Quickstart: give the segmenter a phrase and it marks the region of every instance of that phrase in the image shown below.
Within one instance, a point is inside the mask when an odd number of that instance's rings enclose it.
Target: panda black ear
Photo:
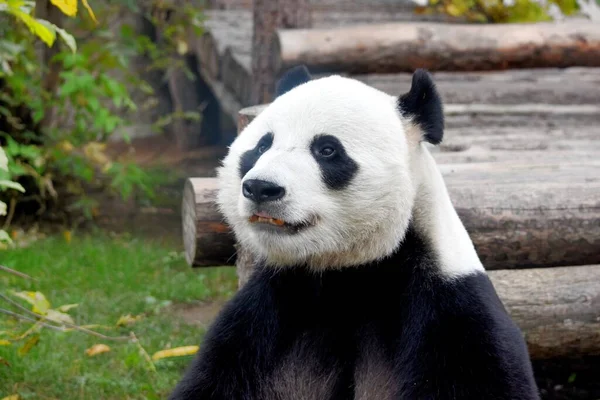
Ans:
[[[444,118],[442,102],[431,76],[426,70],[418,69],[413,74],[410,91],[399,97],[398,102],[399,110],[404,117],[410,118],[420,127],[423,132],[425,140],[433,144],[438,144],[442,141],[444,126]]]
[[[287,92],[298,86],[311,80],[312,78],[306,66],[304,65],[300,65],[295,67],[294,67],[285,72],[279,80],[276,85],[276,98]]]

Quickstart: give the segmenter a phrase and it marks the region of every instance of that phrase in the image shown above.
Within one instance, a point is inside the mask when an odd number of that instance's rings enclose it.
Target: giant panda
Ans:
[[[207,333],[197,356],[171,395],[170,399],[233,400],[422,400],[445,399],[510,400],[539,398],[525,341],[501,303],[452,204],[441,175],[427,147],[442,141],[444,125],[442,103],[429,72],[416,70],[409,91],[396,98],[353,79],[339,76],[312,78],[304,67],[295,67],[282,78],[278,86],[278,97],[245,128],[229,148],[218,173],[218,205],[239,242],[252,251],[258,261],[252,276],[224,308]]]

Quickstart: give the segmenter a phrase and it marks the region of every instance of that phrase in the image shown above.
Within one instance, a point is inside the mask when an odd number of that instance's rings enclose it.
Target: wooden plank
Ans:
[[[564,22],[527,24],[465,24],[408,23],[365,24],[333,28],[281,30],[277,33],[274,58],[275,70],[280,71],[302,63],[316,71],[341,71],[357,73],[411,72],[417,68],[425,68],[430,70],[461,71],[493,70],[515,68],[565,67],[574,66],[600,66],[600,25],[587,21],[568,21]]]

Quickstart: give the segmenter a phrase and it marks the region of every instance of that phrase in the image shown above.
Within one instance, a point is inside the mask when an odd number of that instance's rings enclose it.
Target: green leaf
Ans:
[[[60,27],[55,27],[56,32],[58,33],[66,44],[71,50],[74,54],[76,52],[77,48],[76,42],[74,37],[63,29],[59,28]]]
[[[12,243],[12,240],[9,235],[6,231],[0,229],[0,243]]]
[[[8,159],[4,150],[1,146],[0,149],[0,169],[7,171],[8,171]]]
[[[25,190],[22,185],[16,182],[5,180],[0,180],[0,190],[3,190],[7,188],[16,190],[21,192],[25,192]]]
[[[0,216],[3,216],[7,214],[7,207],[6,203],[0,200]]]

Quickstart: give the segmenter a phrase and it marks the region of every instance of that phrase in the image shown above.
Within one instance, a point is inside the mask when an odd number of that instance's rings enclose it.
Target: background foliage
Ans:
[[[579,10],[578,0],[428,0],[426,5],[417,8],[417,13],[440,13],[473,22],[494,23],[516,23],[549,21],[571,15]]]
[[[178,61],[177,52],[184,51],[186,34],[193,28],[198,35],[203,19],[201,10],[184,7],[167,19],[174,6],[167,1],[154,2],[104,1],[89,5],[85,0],[80,4],[88,11],[77,18],[78,0],[40,0],[36,2],[19,0],[0,0],[0,145],[4,148],[9,169],[0,170],[0,179],[18,182],[27,190],[26,194],[12,189],[0,193],[0,197],[7,205],[7,226],[18,208],[22,214],[37,215],[51,212],[66,211],[91,218],[97,210],[96,200],[87,193],[105,189],[126,199],[132,196],[141,201],[152,199],[157,177],[133,163],[109,158],[106,153],[106,144],[116,131],[128,139],[126,129],[136,120],[139,110],[149,111],[157,105],[157,90],[161,87],[168,66],[173,67]],[[165,115],[157,115],[155,129],[165,129]],[[187,113],[184,118],[196,118],[200,116]]]

